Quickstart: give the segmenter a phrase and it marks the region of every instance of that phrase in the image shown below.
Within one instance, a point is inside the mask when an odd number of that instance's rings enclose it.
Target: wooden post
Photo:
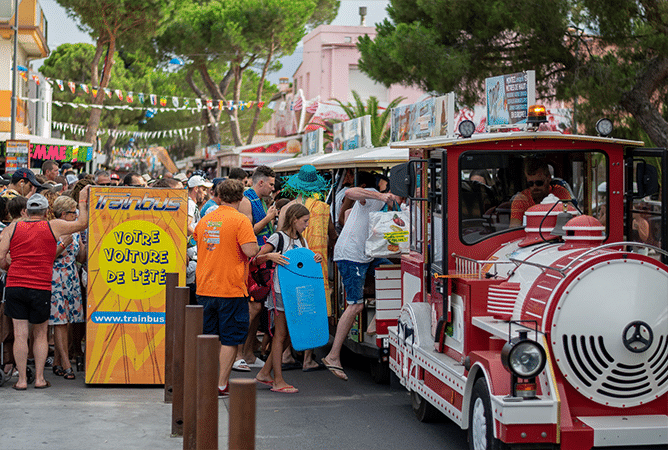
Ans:
[[[185,307],[189,303],[190,291],[190,287],[175,287],[174,332],[174,340],[172,364],[172,384],[173,388],[172,409],[172,434],[180,437],[183,433],[183,403],[184,399],[183,395],[184,357],[185,312]]]
[[[197,362],[197,336],[203,332],[203,306],[199,305],[186,305],[185,311],[184,382],[183,425],[183,450],[192,450],[196,449],[196,414],[197,380],[196,372]]]
[[[174,290],[178,284],[179,273],[166,273],[165,300],[165,311],[166,315],[165,320],[165,372],[164,401],[171,404],[173,395],[172,380],[172,369],[173,347],[174,325],[173,317],[174,307]]]
[[[238,450],[255,450],[256,404],[256,388],[255,381],[251,379],[234,379],[229,381],[230,400],[229,417],[229,441],[228,448]]]
[[[198,335],[197,340],[197,408],[196,415],[197,419],[196,434],[197,449],[210,450],[218,450],[218,384],[220,344],[219,337],[215,335]]]

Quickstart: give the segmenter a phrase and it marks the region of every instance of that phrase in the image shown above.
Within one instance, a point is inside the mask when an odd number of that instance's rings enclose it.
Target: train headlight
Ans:
[[[501,355],[502,364],[510,373],[519,378],[528,379],[536,377],[544,368],[546,363],[546,353],[542,346],[536,342],[527,338],[526,332],[521,332],[520,336],[512,339],[504,345]]]

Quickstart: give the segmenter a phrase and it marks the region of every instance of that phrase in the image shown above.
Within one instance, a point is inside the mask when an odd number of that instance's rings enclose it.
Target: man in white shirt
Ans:
[[[385,204],[392,206],[395,202],[399,202],[399,198],[390,193],[380,193],[374,188],[367,188],[355,187],[347,190],[345,195],[347,199],[356,201],[336,243],[334,250],[334,260],[337,265],[345,289],[347,306],[339,320],[333,344],[327,356],[321,359],[324,364],[334,375],[343,380],[347,380],[347,376],[341,367],[340,354],[343,343],[351,328],[355,318],[364,309],[364,287],[367,270],[374,270],[379,265],[389,263],[387,259],[376,259],[365,256],[365,244],[368,232],[368,225],[370,214],[381,210]],[[359,183],[374,186],[376,182],[369,180],[358,180]]]

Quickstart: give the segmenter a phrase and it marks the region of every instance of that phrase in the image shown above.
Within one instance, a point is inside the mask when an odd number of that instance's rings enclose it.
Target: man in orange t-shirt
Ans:
[[[517,194],[512,200],[510,222],[510,228],[521,227],[523,223],[524,212],[530,207],[541,203],[545,197],[551,194],[562,200],[571,200],[570,192],[564,186],[551,184],[552,180],[548,165],[544,160],[529,160],[525,175],[527,182],[528,188]]]
[[[243,196],[244,186],[240,180],[225,180],[216,185],[216,193],[221,202],[220,207],[210,213],[197,224],[194,234],[198,250],[198,262],[196,271],[198,303],[204,307],[204,334],[218,335],[221,342],[219,382],[219,397],[228,396],[228,382],[236,354],[237,346],[244,343],[248,334],[249,319],[247,282],[248,276],[248,260],[258,253],[259,249],[253,227],[248,217],[237,210]]]

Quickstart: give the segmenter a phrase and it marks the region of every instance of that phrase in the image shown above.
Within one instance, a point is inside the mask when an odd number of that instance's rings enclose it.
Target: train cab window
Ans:
[[[460,238],[465,244],[473,244],[499,233],[523,227],[523,212],[550,194],[562,199],[570,199],[586,214],[595,216],[607,227],[606,203],[608,198],[607,179],[607,158],[603,152],[512,152],[494,152],[470,151],[462,154],[459,163],[459,206]]]

